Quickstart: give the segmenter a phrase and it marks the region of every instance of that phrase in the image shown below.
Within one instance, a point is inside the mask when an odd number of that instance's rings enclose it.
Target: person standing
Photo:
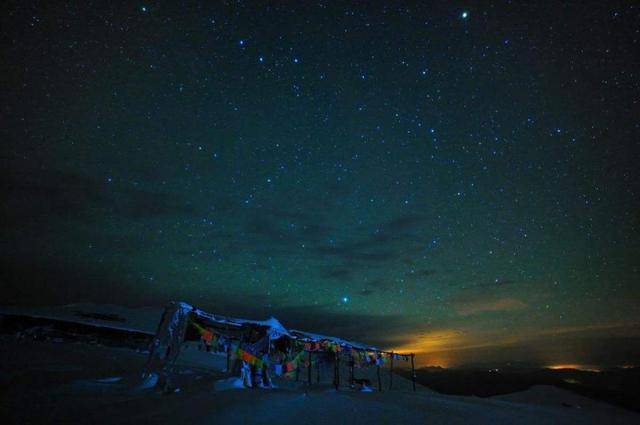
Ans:
[[[253,386],[252,378],[251,367],[247,361],[243,360],[242,359],[241,378],[242,382],[244,386],[248,388],[252,388]]]
[[[270,366],[269,357],[269,353],[265,352],[262,356],[262,366],[261,364],[262,372],[262,376],[263,386],[269,389],[272,385],[271,379],[269,373],[269,364]]]
[[[208,327],[202,332],[201,339],[201,340],[205,348],[206,353],[211,351],[212,343],[214,336],[212,329]]]

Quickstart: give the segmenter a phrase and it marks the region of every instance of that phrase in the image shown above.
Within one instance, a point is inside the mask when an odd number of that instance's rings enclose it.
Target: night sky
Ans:
[[[1,72],[2,200],[0,214],[2,233],[1,304],[46,305],[87,302],[156,307],[177,298],[213,312],[259,319],[274,315],[289,327],[334,334],[391,348],[419,352],[419,364],[451,366],[473,363],[624,365],[640,359],[640,104],[640,8],[635,2],[537,2],[443,2],[433,3],[212,1],[201,4],[162,2],[15,2],[3,8]]]

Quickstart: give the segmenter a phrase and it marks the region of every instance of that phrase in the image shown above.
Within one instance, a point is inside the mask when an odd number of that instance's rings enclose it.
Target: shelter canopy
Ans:
[[[304,331],[296,330],[289,330],[294,339],[305,341],[314,342],[328,341],[346,347],[350,347],[354,349],[370,351],[381,351],[378,347],[370,346],[356,342],[346,340],[336,337],[323,335]]]
[[[181,301],[180,306],[189,310],[191,314],[208,321],[223,325],[236,327],[240,328],[246,325],[252,325],[262,327],[267,329],[267,333],[271,339],[278,339],[284,336],[291,338],[292,337],[287,330],[276,318],[272,317],[266,320],[260,321],[240,318],[236,318],[209,313],[193,307]]]
[[[278,339],[282,337],[287,337],[291,339],[307,342],[318,342],[327,341],[345,347],[350,347],[357,350],[381,352],[379,348],[357,342],[351,341],[336,337],[298,330],[287,330],[276,318],[272,317],[266,320],[256,320],[237,318],[209,313],[183,302],[179,302],[177,307],[182,309],[195,316],[207,322],[238,328],[249,325],[257,326],[265,328],[267,333],[272,340]]]

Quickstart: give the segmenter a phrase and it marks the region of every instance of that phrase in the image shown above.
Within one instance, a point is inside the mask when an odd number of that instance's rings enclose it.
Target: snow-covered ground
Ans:
[[[640,424],[640,414],[590,400],[553,387],[534,387],[527,391],[493,398],[459,397],[438,394],[419,386],[416,392],[410,391],[407,381],[394,376],[394,390],[364,393],[344,388],[337,392],[328,384],[313,385],[310,389],[301,384],[272,390],[255,390],[241,389],[223,373],[203,373],[185,366],[177,381],[179,392],[168,395],[144,386],[139,373],[145,361],[145,355],[136,351],[76,343],[18,342],[6,338],[0,341],[0,423],[52,423],[132,424],[151,423],[194,424],[295,423],[314,424],[391,424],[402,423],[425,424],[507,424],[522,423],[585,424]]]
[[[22,315],[31,317],[61,320],[108,328],[154,334],[163,311],[162,307],[129,308],[117,305],[107,304],[78,303],[59,306],[43,306],[35,307],[13,306],[0,306],[0,314],[7,314]]]

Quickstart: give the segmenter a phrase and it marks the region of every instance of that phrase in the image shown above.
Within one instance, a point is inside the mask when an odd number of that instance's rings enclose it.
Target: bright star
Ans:
[[[142,6],[141,9],[142,12],[147,12],[147,8],[146,6]]]
[[[345,303],[345,304],[349,302],[349,298],[345,296],[345,297],[342,298],[342,302]]]
[[[469,16],[469,12],[465,11],[463,11],[461,15],[462,20],[463,19],[467,19]]]

